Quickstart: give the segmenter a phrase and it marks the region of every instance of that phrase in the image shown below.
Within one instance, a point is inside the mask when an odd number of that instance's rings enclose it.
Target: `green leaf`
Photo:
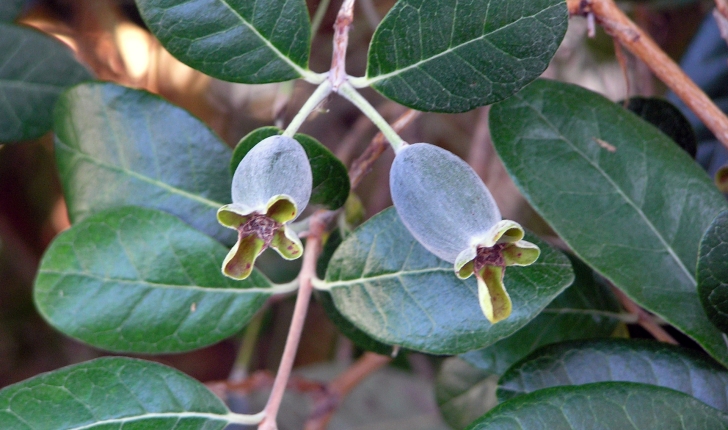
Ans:
[[[497,394],[499,401],[503,402],[515,397],[545,388],[566,385],[580,385],[598,382],[618,381],[644,383],[672,389],[692,396],[710,406],[728,412],[728,371],[720,365],[705,355],[685,348],[647,340],[609,339],[595,340],[565,342],[546,346],[539,349],[509,369],[500,380]]]
[[[509,367],[543,345],[569,340],[605,337],[610,336],[617,327],[621,317],[621,307],[609,288],[595,276],[594,272],[580,260],[570,256],[575,275],[575,282],[556,298],[535,318],[524,327],[512,335],[487,348],[468,352],[459,356],[469,363],[479,369],[498,376],[503,375]]]
[[[191,228],[174,216],[158,211],[134,207],[123,207],[96,214],[76,224],[56,238],[42,259],[35,285],[35,300],[40,313],[56,328],[66,334],[96,347],[118,352],[161,353],[187,351],[215,343],[239,331],[274,292],[268,280],[255,270],[247,280],[236,282],[222,275],[220,266],[228,250],[207,236]]]
[[[642,384],[619,382],[604,382],[579,386],[568,386],[551,388],[524,395],[502,404],[471,425],[467,430],[503,430],[507,429],[528,430],[534,429],[565,430],[597,429],[604,430],[715,430],[728,428],[728,416],[685,394],[665,388]]]
[[[56,157],[71,221],[77,222],[94,213],[112,207],[134,205],[159,209],[175,215],[194,227],[227,243],[232,242],[233,232],[219,225],[216,219],[216,210],[230,201],[231,175],[227,168],[231,151],[216,135],[199,120],[185,111],[148,92],[130,89],[109,83],[88,83],[72,88],[60,98],[55,113]]]
[[[250,1],[228,0],[136,0],[137,6],[146,24],[167,50],[182,62],[213,77],[228,81],[255,84],[291,80],[307,74],[311,31],[307,7],[304,0],[258,0]]]
[[[49,372],[7,387],[0,391],[0,428],[7,429],[60,430],[83,429],[150,429],[221,430],[235,418],[222,401],[199,382],[176,370],[160,364],[135,359],[115,357],[98,359]]]
[[[694,131],[691,125],[687,119],[678,108],[666,100],[658,98],[638,97],[632,97],[628,99],[627,109],[639,116],[643,119],[656,127],[672,139],[694,159],[697,151],[697,139]]]
[[[698,290],[702,304],[710,321],[723,332],[728,332],[728,210],[719,214],[709,227],[701,241],[697,269]]]
[[[442,365],[435,381],[435,393],[437,403],[444,420],[454,429],[462,429],[489,410],[496,406],[498,402],[495,393],[497,386],[498,376],[477,368],[458,357],[452,357],[445,360]]]
[[[683,151],[657,129],[602,96],[573,85],[543,80],[534,83],[512,98],[494,107],[491,112],[491,129],[495,147],[511,176],[528,200],[578,256],[621,289],[637,303],[655,313],[700,343],[712,355],[728,365],[727,347],[720,332],[708,321],[697,294],[695,275],[699,241],[710,223],[728,204],[702,169]]]
[[[607,286],[598,280],[592,270],[578,259],[570,257],[576,277],[574,283],[551,302],[542,312],[516,333],[486,348],[468,352],[459,356],[454,363],[442,366],[436,382],[436,391],[441,412],[447,421],[455,428],[464,428],[477,417],[481,416],[496,404],[495,392],[498,377],[504,374],[509,367],[542,345],[565,340],[604,337],[611,336],[620,321],[620,305]]]
[[[324,288],[330,291],[337,309],[358,328],[380,342],[434,354],[455,354],[490,345],[520,329],[573,281],[573,273],[566,257],[536,238],[527,236],[527,240],[535,242],[542,250],[540,259],[530,267],[508,268],[504,282],[513,300],[513,312],[509,318],[492,326],[485,318],[479,306],[475,279],[461,280],[455,276],[453,265],[438,258],[423,248],[411,235],[399,219],[394,209],[390,208],[375,216],[349,236],[334,254],[326,273]]]
[[[323,307],[325,312],[331,321],[337,328],[344,335],[360,348],[377,353],[381,355],[392,355],[393,351],[393,346],[382,343],[372,338],[358,328],[342,315],[337,309],[329,292],[315,289],[314,294],[316,299]],[[321,278],[325,277],[326,269],[334,253],[342,242],[342,236],[340,230],[336,228],[328,237],[317,262],[317,276]]]
[[[0,22],[11,22],[15,20],[21,12],[23,7],[25,3],[25,0],[2,0],[0,3]]]
[[[313,187],[309,204],[320,205],[327,209],[335,210],[341,207],[345,203],[350,191],[350,182],[347,169],[344,165],[329,149],[312,137],[298,132],[294,137],[304,149],[311,165],[313,176]],[[282,134],[282,129],[272,126],[266,126],[254,130],[241,139],[234,151],[231,160],[230,166],[233,173],[240,162],[251,149],[265,138]]]
[[[54,105],[62,92],[68,87],[91,78],[90,73],[76,61],[71,51],[61,43],[35,30],[14,25],[0,23],[0,142],[9,142],[34,139],[41,136],[50,130],[53,121],[52,116]],[[0,9],[0,14],[7,13]]]
[[[559,0],[399,0],[378,27],[372,39],[368,57],[367,82],[385,96],[404,105],[418,110],[442,112],[463,112],[507,98],[538,77],[547,67],[566,32],[568,17],[566,2]]]

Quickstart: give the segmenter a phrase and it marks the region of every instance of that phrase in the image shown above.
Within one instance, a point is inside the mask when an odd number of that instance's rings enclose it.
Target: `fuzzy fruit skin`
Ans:
[[[297,217],[308,204],[311,195],[312,185],[312,172],[308,158],[304,150],[298,142],[292,138],[284,136],[271,136],[261,141],[252,148],[239,164],[233,177],[231,192],[233,204],[245,207],[245,211],[265,213],[267,205],[274,196],[283,195],[287,196],[298,209]]]
[[[429,251],[446,261],[454,263],[461,252],[477,244],[486,232],[501,219],[501,215],[492,196],[479,177],[463,160],[446,150],[427,143],[417,143],[405,147],[396,154],[390,173],[390,185],[392,198],[398,214],[405,225],[415,238]]]

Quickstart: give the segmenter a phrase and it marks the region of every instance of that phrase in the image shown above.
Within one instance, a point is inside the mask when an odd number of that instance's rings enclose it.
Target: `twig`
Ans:
[[[688,107],[700,118],[726,148],[728,148],[728,118],[682,70],[671,58],[667,56],[652,39],[626,16],[616,5],[613,0],[567,0],[569,11],[572,15],[586,16],[591,13],[608,34],[617,39],[622,45],[648,65],[652,72],[683,100]]]
[[[331,69],[329,73],[329,78],[334,92],[338,91],[339,87],[348,79],[345,69],[345,62],[348,43],[348,35],[353,19],[354,8],[355,0],[344,0],[338,15],[334,26],[335,32]]]
[[[258,429],[267,430],[277,430],[276,419],[286,387],[288,383],[298,348],[311,297],[313,289],[312,280],[315,276],[317,259],[320,251],[321,239],[326,225],[320,222],[318,214],[314,214],[311,219],[310,230],[305,249],[302,269],[299,275],[300,285],[292,319],[283,354],[270,397],[264,411],[265,417]]]
[[[321,398],[310,417],[305,426],[305,430],[325,430],[331,418],[342,401],[360,382],[370,375],[391,362],[392,358],[369,352],[367,352],[355,363],[351,366],[328,385],[327,394],[325,397]]]
[[[379,132],[372,141],[359,158],[354,161],[349,172],[350,176],[351,188],[356,188],[360,183],[363,178],[370,170],[374,163],[387,148],[387,142],[383,133]],[[421,112],[410,109],[402,115],[391,125],[396,132],[400,132],[421,115]]]
[[[678,342],[657,323],[652,316],[633,301],[623,292],[611,284],[614,293],[625,309],[625,310],[631,314],[636,315],[638,324],[651,334],[655,339],[661,342],[678,345]]]

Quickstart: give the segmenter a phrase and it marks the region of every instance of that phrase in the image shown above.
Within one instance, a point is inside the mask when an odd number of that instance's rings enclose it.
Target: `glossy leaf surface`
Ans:
[[[397,216],[395,210],[390,208],[375,216],[349,236],[336,251],[327,269],[325,281],[339,311],[356,326],[375,339],[385,343],[435,354],[453,354],[487,346],[521,328],[573,281],[571,266],[564,255],[532,237],[527,240],[536,242],[542,250],[541,258],[532,266],[507,270],[504,282],[509,289],[513,303],[513,314],[506,320],[492,326],[484,317],[478,303],[476,280],[460,280],[455,275],[452,264],[439,259],[421,246],[410,234]]]
[[[728,416],[683,393],[657,386],[620,382],[605,382],[580,386],[569,386],[550,388],[519,397],[502,404],[471,425],[468,430],[503,430],[507,429],[530,430],[534,429],[565,430],[597,429],[606,430],[714,430],[725,429],[728,425]]]
[[[312,137],[298,132],[294,137],[305,150],[310,162],[313,176],[313,187],[309,204],[320,205],[331,210],[338,209],[345,203],[350,191],[350,182],[347,169],[344,165],[329,149]],[[283,132],[279,127],[267,126],[252,131],[241,140],[234,150],[230,165],[233,172],[244,157],[254,146],[265,138],[277,135]]]
[[[378,91],[390,99],[419,110],[443,112],[463,112],[507,98],[535,79],[544,71],[564,36],[568,19],[566,4],[559,0],[399,0],[377,28],[370,45],[367,74],[368,81]]]
[[[708,317],[722,332],[728,332],[728,210],[720,214],[709,227],[701,241],[697,272],[698,289],[703,306]]]
[[[155,363],[129,358],[101,358],[40,375],[17,384],[9,386],[0,391],[0,427],[4,429],[63,430],[80,429],[113,429],[130,428],[142,430],[152,429],[221,430],[231,421],[229,411],[223,402],[199,382],[174,369]]]
[[[697,294],[695,275],[699,242],[708,225],[728,204],[702,169],[683,151],[657,129],[602,96],[572,85],[543,80],[534,83],[512,98],[494,107],[491,112],[491,128],[495,146],[509,173],[529,201],[580,258],[611,281],[637,303],[660,316],[696,340],[712,355],[724,363],[728,363],[728,348],[719,331],[708,321]]]
[[[137,5],[146,24],[167,50],[184,63],[202,72],[222,80],[252,84],[290,80],[300,77],[307,69],[310,46],[310,24],[305,0],[136,0]]]
[[[3,0],[0,4],[0,22],[10,22],[16,19],[20,13],[26,0]]]
[[[72,52],[63,44],[33,29],[0,22],[0,99],[0,143],[33,139],[41,136],[51,128],[53,121],[53,107],[62,92],[68,87],[91,78],[91,74],[75,59]],[[17,2],[11,1],[7,6],[0,6],[0,21],[3,13],[10,13],[3,9]]]
[[[72,337],[106,350],[145,353],[164,353],[191,350],[212,344],[234,334],[243,327],[271,294],[269,281],[256,271],[246,281],[236,282],[221,275],[220,265],[228,251],[223,246],[174,217],[163,212],[135,207],[124,207],[98,213],[76,224],[56,238],[42,260],[35,286],[35,301],[40,312],[55,328]]]
[[[159,209],[175,215],[194,227],[225,242],[231,242],[234,233],[217,224],[216,210],[230,201],[231,174],[227,168],[231,151],[209,128],[186,111],[144,91],[134,90],[109,83],[90,83],[75,87],[61,97],[55,112],[56,157],[71,221],[77,222],[94,213],[111,207],[134,205]]]
[[[597,340],[564,342],[546,346],[537,350],[509,369],[499,381],[498,400],[504,402],[514,397],[545,388],[564,385],[580,385],[597,382],[619,381],[644,383],[672,389],[692,396],[710,406],[728,412],[728,371],[716,362],[705,355],[689,349],[653,341],[624,339],[603,339]]]

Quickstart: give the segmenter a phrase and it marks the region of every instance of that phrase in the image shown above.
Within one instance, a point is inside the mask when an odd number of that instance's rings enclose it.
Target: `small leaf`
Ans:
[[[455,276],[452,264],[438,258],[423,248],[410,234],[397,216],[395,209],[391,208],[375,216],[348,237],[335,253],[327,269],[324,288],[330,291],[337,309],[358,328],[380,342],[434,354],[455,354],[490,345],[520,329],[573,281],[573,273],[565,256],[542,242],[531,237],[543,250],[540,260],[528,267],[511,268],[506,274],[505,283],[512,292],[513,312],[507,320],[492,326],[485,318],[479,306],[475,279],[461,280]]]
[[[368,57],[367,82],[385,96],[404,105],[418,110],[442,112],[463,112],[507,98],[535,79],[545,70],[565,35],[568,19],[566,4],[561,0],[399,0],[378,27],[372,39]]]
[[[56,157],[71,221],[77,222],[94,213],[112,207],[134,205],[159,209],[175,215],[194,227],[227,243],[232,242],[233,233],[219,225],[216,220],[216,210],[230,200],[231,176],[226,167],[231,151],[216,135],[199,120],[185,111],[148,92],[130,89],[109,83],[88,83],[72,88],[60,98],[55,114]]]
[[[313,189],[309,204],[320,205],[329,210],[335,210],[341,207],[345,203],[350,191],[350,182],[347,169],[344,165],[329,149],[312,137],[298,132],[294,137],[304,149],[309,159],[313,175]],[[254,130],[240,140],[235,149],[230,164],[233,173],[240,162],[251,149],[265,138],[281,134],[282,130],[273,126],[266,126]]]
[[[650,385],[622,382],[604,382],[579,386],[564,386],[541,390],[521,396],[500,405],[471,425],[467,430],[500,430],[504,429],[533,430],[537,429],[564,430],[598,429],[603,430],[712,430],[725,429],[728,425],[728,416],[685,394],[669,389]]]
[[[176,370],[160,364],[129,358],[114,357],[98,359],[49,372],[7,387],[0,391],[0,428],[7,429],[62,430],[101,428],[116,429],[126,428],[151,429],[221,430],[230,422],[231,414],[223,402],[199,382]]]
[[[266,0],[244,1],[218,0],[137,0],[137,5],[144,20],[152,32],[170,53],[184,63],[208,75],[227,81],[254,84],[292,80],[307,73],[311,31],[307,7],[304,0]]]
[[[0,143],[34,139],[43,135],[51,128],[53,108],[61,93],[68,87],[91,78],[91,73],[76,61],[71,51],[61,43],[35,30],[10,24],[0,23],[0,101]],[[5,8],[16,2],[12,0],[7,6],[0,6],[0,22],[4,13],[8,13]],[[8,3],[4,0],[0,4]]]
[[[498,377],[488,372],[475,367],[458,357],[452,357],[445,360],[442,365],[435,381],[435,391],[437,403],[441,413],[446,422],[454,429],[462,429],[498,404],[495,393],[497,386]]]
[[[0,22],[11,22],[15,20],[21,12],[23,7],[25,3],[25,0],[4,0],[0,2]]]
[[[704,171],[665,135],[654,127],[604,97],[577,86],[542,80],[533,83],[514,97],[493,107],[490,122],[495,147],[512,178],[531,204],[579,257],[621,289],[638,304],[655,313],[694,339],[722,364],[728,364],[728,350],[721,334],[708,320],[701,306],[696,287],[695,270],[700,239],[710,223],[728,205]],[[609,143],[617,150],[610,151],[597,144],[596,139]]]
[[[124,207],[98,213],[76,224],[56,238],[43,258],[35,285],[35,300],[41,314],[56,328],[66,334],[94,346],[112,351],[146,353],[163,353],[187,351],[215,343],[239,331],[272,294],[270,282],[255,270],[246,281],[235,282],[220,274],[220,265],[228,251],[223,246],[171,215],[158,211],[134,207]]]
[[[630,97],[626,108],[656,127],[674,141],[694,159],[697,151],[697,139],[694,131],[690,123],[677,107],[666,100],[652,97]],[[624,102],[617,102],[620,104]]]
[[[644,383],[672,389],[692,396],[714,408],[728,412],[728,371],[705,355],[685,348],[647,340],[613,339],[564,342],[546,346],[537,350],[512,367],[501,377],[497,394],[500,402],[541,389],[565,385],[580,385],[598,382],[618,381]]]
[[[728,211],[724,211],[717,217],[709,227],[701,241],[697,269],[698,290],[701,301],[709,320],[724,333],[728,332]]]

